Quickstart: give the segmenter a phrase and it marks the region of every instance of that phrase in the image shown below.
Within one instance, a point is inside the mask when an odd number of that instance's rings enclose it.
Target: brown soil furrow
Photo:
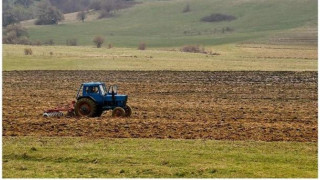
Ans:
[[[317,105],[318,101],[317,88],[317,72],[182,72],[160,71],[155,72],[111,71],[12,71],[3,73],[3,136],[77,136],[100,137],[137,138],[168,138],[236,140],[289,141],[304,141],[313,142],[317,141]],[[117,119],[111,118],[110,111],[98,118],[52,118],[48,119],[41,117],[43,110],[63,105],[73,100],[80,84],[89,81],[104,81],[107,85],[118,84],[120,93],[129,94],[129,103],[133,108],[132,118]]]

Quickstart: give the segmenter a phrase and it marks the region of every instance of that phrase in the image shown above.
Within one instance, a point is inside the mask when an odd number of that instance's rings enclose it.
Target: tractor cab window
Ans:
[[[99,93],[99,91],[98,87],[88,86],[90,87],[86,87],[86,93]]]
[[[78,99],[79,96],[83,96],[83,89],[84,87],[85,86],[81,85],[77,93],[76,99]]]
[[[105,86],[101,85],[99,85],[100,91],[102,96],[106,95],[106,93],[107,91]]]
[[[113,86],[110,86],[108,93],[109,94],[113,94],[111,93],[117,94],[117,86],[115,85],[111,85]]]

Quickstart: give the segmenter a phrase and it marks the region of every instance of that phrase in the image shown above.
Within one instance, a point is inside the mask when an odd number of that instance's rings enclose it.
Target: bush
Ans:
[[[103,10],[100,12],[99,18],[98,16],[99,19],[113,17],[113,14],[110,12]]]
[[[17,44],[18,37],[17,36],[16,32],[10,32],[6,33],[3,37],[3,43],[6,44]]]
[[[32,55],[32,49],[30,48],[25,48],[24,50],[24,54],[27,55]]]
[[[191,11],[189,4],[187,4],[183,10],[183,11],[181,12],[186,13]]]
[[[6,44],[30,44],[30,42],[28,39],[28,34],[26,29],[21,26],[22,25],[16,24],[18,25],[8,25],[3,31],[3,43]]]
[[[45,25],[54,24],[58,24],[58,22],[64,20],[64,16],[57,8],[53,6],[47,1],[39,2],[39,3],[37,7],[37,18],[35,22],[36,25]]]
[[[36,40],[32,42],[32,45],[39,46],[43,45],[42,44],[41,41],[37,40]]]
[[[90,9],[99,10],[101,9],[101,1],[97,0],[93,0],[95,1],[91,2],[90,7]]]
[[[98,47],[96,48],[100,48],[104,42],[104,38],[101,36],[96,36],[93,40],[94,44]]]
[[[49,45],[54,45],[54,43],[53,39],[51,39],[44,41],[44,43],[42,44]]]
[[[210,51],[205,50],[205,48],[203,47],[198,46],[200,45],[187,45],[183,47],[179,50],[183,52],[196,53],[201,53],[209,55],[220,55],[219,53],[215,53],[210,50]]]
[[[198,45],[187,45],[183,47],[182,46],[181,51],[184,52],[199,53],[200,53],[204,52],[204,48],[202,48]]]
[[[231,15],[227,15],[218,13],[214,13],[210,15],[205,17],[201,18],[201,21],[208,22],[214,22],[227,21],[231,21],[236,19],[236,17]]]
[[[69,46],[77,46],[78,44],[77,43],[77,39],[67,39],[66,41],[66,45]]]
[[[138,49],[141,50],[145,50],[146,48],[146,43],[142,42],[138,45]]]
[[[8,33],[9,32],[15,32],[17,36],[17,37],[21,37],[24,36],[28,37],[27,29],[23,27],[19,24],[13,24],[15,25],[10,25],[5,28],[4,30],[4,34]]]
[[[17,44],[30,45],[32,44],[30,40],[26,37],[21,37],[20,39],[19,37]]]
[[[85,19],[86,19],[87,15],[88,14],[84,11],[81,11],[77,13],[77,19],[82,21],[83,23]]]

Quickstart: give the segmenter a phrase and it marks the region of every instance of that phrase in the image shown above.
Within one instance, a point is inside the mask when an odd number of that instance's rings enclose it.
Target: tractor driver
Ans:
[[[98,88],[96,87],[90,87],[87,91],[87,93],[98,93]]]
[[[93,87],[92,93],[98,93],[98,87]]]

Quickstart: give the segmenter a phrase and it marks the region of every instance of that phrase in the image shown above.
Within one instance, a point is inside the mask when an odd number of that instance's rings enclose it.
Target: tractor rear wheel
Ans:
[[[88,98],[84,98],[79,100],[78,100],[75,105],[75,113],[77,116],[84,117],[94,117],[96,113],[98,108],[97,107],[96,103],[92,100]]]
[[[124,109],[120,107],[115,107],[117,108],[113,109],[112,113],[112,117],[125,117],[126,113]]]
[[[124,108],[125,112],[125,116],[128,117],[130,117],[132,113],[132,108],[128,105],[127,104]]]

